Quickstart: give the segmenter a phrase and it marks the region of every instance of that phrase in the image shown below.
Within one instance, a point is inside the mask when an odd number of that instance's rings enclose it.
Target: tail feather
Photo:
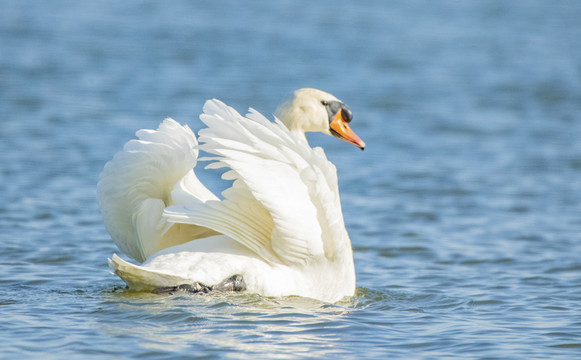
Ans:
[[[191,282],[192,281],[179,276],[165,273],[157,270],[147,269],[141,266],[129,263],[121,258],[117,255],[113,254],[112,258],[108,259],[109,265],[112,270],[117,275],[132,289],[137,291],[148,290],[153,290],[157,288],[177,286]]]

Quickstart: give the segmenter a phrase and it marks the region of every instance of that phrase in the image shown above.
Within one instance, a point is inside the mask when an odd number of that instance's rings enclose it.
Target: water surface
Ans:
[[[572,359],[581,355],[581,49],[581,4],[563,1],[396,1],[248,2],[44,1],[3,1],[0,22],[0,358],[168,358],[245,358]],[[358,281],[357,295],[333,305],[295,297],[273,299],[250,295],[189,296],[181,293],[162,296],[123,290],[123,283],[108,272],[106,259],[117,250],[103,227],[95,199],[96,181],[103,166],[139,128],[153,128],[167,115],[198,130],[202,125],[197,117],[205,100],[216,96],[243,112],[251,106],[268,115],[294,89],[308,86],[328,90],[349,104],[356,116],[351,126],[368,143],[365,152],[328,136],[312,135],[311,144],[323,146],[338,169],[345,221],[354,247]],[[213,190],[222,189],[217,173],[201,176]]]

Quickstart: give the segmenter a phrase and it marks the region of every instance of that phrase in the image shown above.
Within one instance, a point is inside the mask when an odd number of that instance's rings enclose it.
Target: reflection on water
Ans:
[[[196,295],[180,294],[163,296],[127,291],[111,293],[108,301],[124,319],[121,323],[108,322],[100,326],[101,331],[112,336],[122,336],[128,334],[146,340],[144,347],[154,350],[171,351],[185,351],[189,349],[195,351],[199,354],[214,348],[237,352],[239,358],[254,358],[258,354],[281,354],[280,358],[294,357],[301,354],[318,358],[344,352],[336,346],[341,342],[343,329],[347,326],[341,319],[354,310],[349,299],[334,305],[322,303],[315,300],[297,297],[275,298],[265,298],[257,295],[235,294]],[[196,348],[194,344],[203,344]]]

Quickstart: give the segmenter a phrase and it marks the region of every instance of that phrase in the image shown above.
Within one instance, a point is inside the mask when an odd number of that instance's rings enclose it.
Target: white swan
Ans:
[[[336,136],[363,149],[366,144],[347,126],[352,117],[350,109],[332,95],[316,89],[299,89],[293,99],[280,107],[273,123],[253,109],[244,117],[218,100],[207,100],[201,119],[208,127],[199,132],[200,149],[214,155],[208,168],[230,168],[222,177],[234,181],[232,186],[222,193],[224,199],[220,200],[199,181],[193,170],[197,162],[198,146],[195,136],[187,125],[180,125],[172,119],[165,119],[156,130],[141,130],[136,133],[138,140],[131,140],[103,169],[98,186],[98,200],[106,227],[119,249],[143,265],[130,264],[114,254],[109,261],[111,268],[131,288],[138,290],[174,289],[178,287],[192,291],[212,289],[245,290],[267,296],[297,295],[332,302],[355,293],[355,274],[351,243],[345,227],[339,197],[336,169],[327,159],[321,148],[310,148],[305,137],[306,131],[317,131]]]

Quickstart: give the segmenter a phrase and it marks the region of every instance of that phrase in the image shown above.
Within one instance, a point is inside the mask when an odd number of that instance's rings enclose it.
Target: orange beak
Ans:
[[[350,128],[347,122],[344,120],[342,115],[343,109],[339,109],[333,118],[330,124],[331,133],[335,136],[343,140],[355,145],[364,151],[365,146],[365,142],[362,141]]]

